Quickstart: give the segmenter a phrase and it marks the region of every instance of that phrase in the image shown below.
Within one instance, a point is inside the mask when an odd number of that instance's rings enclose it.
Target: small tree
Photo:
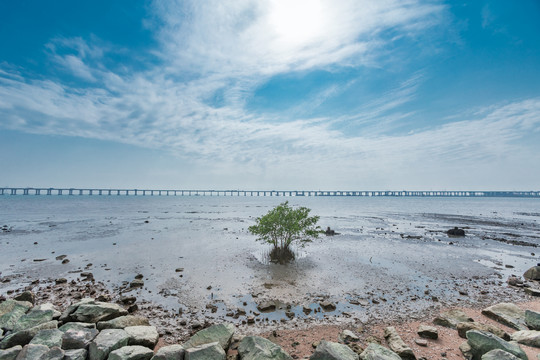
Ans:
[[[256,219],[256,225],[250,226],[248,229],[251,233],[258,236],[257,240],[271,244],[273,248],[270,253],[270,257],[272,261],[277,261],[281,263],[294,259],[294,254],[289,247],[293,242],[303,247],[307,243],[318,237],[322,230],[316,225],[320,216],[315,216],[309,217],[310,209],[303,207],[295,209],[289,207],[288,202],[284,202],[271,210],[265,215]]]

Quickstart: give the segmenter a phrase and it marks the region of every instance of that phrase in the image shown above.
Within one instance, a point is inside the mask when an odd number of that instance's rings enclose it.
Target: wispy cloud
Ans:
[[[211,165],[212,171],[225,173],[239,167],[275,180],[268,172],[287,175],[290,182],[319,177],[331,172],[343,186],[353,187],[357,181],[378,183],[395,169],[406,170],[410,163],[449,164],[453,167],[472,164],[480,158],[484,160],[505,157],[518,147],[515,141],[530,131],[538,131],[540,123],[540,99],[536,98],[490,109],[469,118],[456,119],[445,125],[420,129],[409,135],[385,135],[385,130],[414,113],[399,108],[414,99],[423,74],[417,73],[375,101],[359,104],[353,112],[337,119],[313,115],[277,121],[274,116],[246,110],[245,103],[257,86],[276,75],[288,72],[377,65],[380,54],[387,54],[386,44],[395,40],[392,34],[397,31],[409,37],[436,24],[443,15],[444,7],[433,2],[409,1],[353,1],[293,0],[287,3],[298,7],[296,15],[278,26],[274,23],[283,15],[280,1],[260,1],[237,1],[226,4],[220,1],[155,2],[154,26],[158,26],[161,63],[144,71],[116,71],[104,65],[108,48],[94,45],[91,39],[53,39],[48,46],[51,58],[59,68],[88,83],[82,87],[56,80],[31,79],[5,70],[0,71],[0,127],[22,131],[103,139],[163,150]],[[316,108],[343,90],[331,84],[300,105]],[[336,124],[344,123],[365,125],[364,132],[350,131]],[[310,30],[290,38],[288,28],[300,25]],[[210,100],[218,93],[223,93],[223,103],[216,107]]]

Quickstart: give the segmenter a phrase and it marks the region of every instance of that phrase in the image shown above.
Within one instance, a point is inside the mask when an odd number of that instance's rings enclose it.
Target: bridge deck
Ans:
[[[64,188],[54,188],[6,187],[0,189],[0,195],[76,195],[80,196],[85,195],[91,196],[95,195],[102,196],[216,196],[346,196],[369,197],[523,197],[540,198],[540,191],[404,191],[331,191],[281,190],[207,190],[139,189],[118,189]]]

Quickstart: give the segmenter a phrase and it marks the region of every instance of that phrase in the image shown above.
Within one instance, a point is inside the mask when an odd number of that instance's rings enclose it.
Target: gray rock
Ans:
[[[148,319],[144,317],[131,315],[124,315],[126,316],[121,316],[111,320],[107,321],[102,321],[97,323],[97,330],[110,329],[123,329],[130,326],[150,326]]]
[[[276,307],[275,302],[273,301],[264,301],[257,305],[257,309],[260,311],[265,312],[274,311]]]
[[[63,360],[65,355],[64,350],[63,350],[59,347],[55,346],[55,347],[50,348],[47,352],[39,357],[38,360]]]
[[[532,330],[523,330],[515,332],[511,335],[511,340],[514,341],[518,342],[520,344],[526,345],[528,346],[540,348],[540,331]]]
[[[33,306],[35,303],[35,294],[30,291],[26,291],[14,297],[13,300],[20,301],[28,302],[32,304]]]
[[[29,302],[20,302],[12,299],[8,299],[0,304],[0,328],[10,331],[12,331],[15,326],[20,318],[27,313],[27,312],[33,305]]]
[[[469,345],[468,341],[464,341],[459,347],[459,349],[466,360],[471,360],[473,359],[473,355],[471,346]]]
[[[32,310],[37,310],[46,311],[48,310],[53,311],[53,319],[59,319],[60,315],[61,317],[61,312],[56,309],[52,303],[45,303],[34,307]]]
[[[268,360],[272,359],[277,360],[293,360],[279,345],[275,344],[268,340],[258,336],[248,336],[243,338],[239,345],[238,350],[241,360]]]
[[[534,330],[540,330],[540,313],[533,311],[529,310],[525,310],[525,322],[529,329]]]
[[[103,360],[107,358],[110,352],[120,348],[127,345],[129,340],[129,336],[125,330],[119,329],[107,329],[100,332],[93,341],[89,344],[89,352],[88,356],[89,360]]]
[[[22,349],[22,346],[18,345],[11,348],[3,350],[0,350],[0,360],[15,360]]]
[[[235,330],[234,324],[227,323],[223,323],[209,327],[198,332],[194,335],[182,346],[186,349],[197,346],[214,342],[218,342],[223,349],[227,349],[230,343],[231,339],[234,334]]]
[[[388,349],[376,343],[372,342],[368,346],[360,355],[360,360],[401,360],[400,356]]]
[[[24,346],[18,355],[16,359],[19,360],[34,360],[38,359],[49,351],[48,347],[44,345],[36,345],[32,344],[32,345],[29,344]]]
[[[510,303],[499,303],[482,310],[482,314],[516,330],[526,330],[528,329],[525,322],[525,311],[521,309],[514,304]]]
[[[436,327],[425,325],[420,325],[418,329],[417,333],[420,337],[430,339],[434,339],[434,340],[438,339],[438,330]]]
[[[336,305],[333,303],[329,301],[324,301],[319,303],[320,307],[325,311],[332,311],[336,310]]]
[[[39,344],[44,345],[50,348],[55,347],[62,347],[62,337],[64,333],[57,329],[47,329],[45,330],[40,330],[33,338],[30,342],[30,344]]]
[[[3,302],[0,302],[0,317],[12,311],[16,308],[21,307],[25,309],[25,313],[26,312],[33,307],[32,303],[25,301],[19,301],[11,299],[8,299]]]
[[[531,280],[540,280],[540,266],[535,266],[530,268],[524,273],[523,277],[526,279]]]
[[[153,355],[153,351],[146,347],[137,345],[131,346],[126,346],[111,352],[107,360],[147,360],[151,359]]]
[[[475,330],[469,330],[466,335],[472,350],[473,359],[480,359],[483,354],[495,349],[500,349],[508,352],[524,360],[527,360],[527,356],[521,348],[517,344],[508,342],[500,338],[493,334],[486,332]]]
[[[32,339],[40,330],[51,329],[56,329],[58,325],[58,321],[54,320],[49,322],[36,326],[32,328],[13,333],[5,337],[0,343],[0,349],[5,349],[10,348],[14,346],[19,345],[23,346],[29,343]]]
[[[525,287],[524,290],[525,293],[532,296],[536,297],[540,297],[540,289],[533,288],[529,287]]]
[[[510,335],[501,329],[495,326],[489,324],[485,324],[473,322],[462,322],[458,324],[457,329],[459,336],[465,339],[467,331],[472,330],[476,330],[488,332],[492,333],[497,336],[504,339],[504,340],[509,341],[510,339]]]
[[[87,356],[87,352],[88,353],[86,349],[73,349],[71,350],[65,350],[65,353],[64,360],[86,360]]]
[[[144,285],[144,281],[141,279],[135,279],[130,283],[130,287],[132,288],[143,287]]]
[[[358,355],[351,349],[347,346],[339,343],[324,341],[324,340],[319,343],[316,349],[312,356],[311,354],[310,360],[358,360]]]
[[[91,323],[75,322],[69,322],[64,324],[58,329],[61,331],[65,332],[68,330],[73,329],[77,330],[84,329],[96,329],[96,324]]]
[[[128,345],[138,345],[147,347],[153,349],[158,341],[159,337],[157,330],[154,326],[131,326],[124,329],[128,334],[130,338],[129,337]]]
[[[113,319],[120,316],[127,315],[128,311],[123,308],[119,305],[112,303],[108,303],[96,302],[94,303],[87,303],[79,305],[75,311],[70,314],[70,318],[74,321],[92,323],[96,323],[100,321],[105,321]]]
[[[433,323],[436,325],[442,326],[450,328],[455,329],[457,328],[457,324],[461,322],[471,322],[474,320],[467,316],[464,312],[460,310],[455,309],[445,312],[441,313],[438,317],[434,319]]]
[[[184,360],[226,360],[226,354],[221,345],[217,342],[213,342],[213,343],[201,345],[187,349],[185,351]]]
[[[499,349],[494,349],[496,350],[492,350],[485,354],[481,357],[481,360],[519,360],[519,358],[503,350]]]
[[[62,348],[66,350],[82,349],[86,349],[99,333],[97,329],[81,328],[79,329],[70,329],[62,333]]]
[[[78,307],[83,304],[95,304],[96,302],[94,299],[90,298],[85,298],[80,301],[67,307],[65,311],[62,314],[59,320],[64,323],[72,321],[75,321],[72,319],[70,319],[72,313],[77,310]]]
[[[386,339],[391,350],[398,354],[402,359],[416,359],[416,358],[411,348],[405,344],[399,335],[394,327],[386,327],[384,333],[385,339]]]
[[[344,330],[339,334],[338,339],[341,341],[347,343],[351,342],[355,342],[359,341],[359,337],[349,330]]]
[[[40,310],[35,308],[31,310],[26,314],[21,316],[13,328],[13,332],[15,332],[31,328],[39,325],[53,320],[54,310]]]
[[[184,358],[185,349],[180,345],[169,345],[171,346],[166,346],[159,349],[151,359],[152,360],[183,360]]]

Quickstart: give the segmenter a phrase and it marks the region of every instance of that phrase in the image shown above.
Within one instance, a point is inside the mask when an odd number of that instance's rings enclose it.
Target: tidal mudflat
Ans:
[[[8,295],[25,287],[51,283],[60,278],[80,284],[87,279],[93,279],[115,294],[135,296],[139,304],[154,304],[188,323],[225,320],[241,325],[278,323],[284,326],[301,326],[315,323],[334,324],[420,318],[446,307],[487,305],[497,301],[518,301],[530,298],[522,290],[506,286],[508,276],[519,275],[537,263],[540,253],[540,203],[534,199],[397,198],[345,198],[185,197],[91,197],[7,196],[0,198],[0,294]],[[297,261],[288,265],[271,264],[265,259],[268,246],[255,242],[255,237],[246,231],[254,219],[286,199],[293,205],[307,206],[321,218],[319,224],[336,230],[340,235],[319,238],[305,248],[297,250]],[[456,226],[465,229],[466,237],[449,237],[445,231]]]

